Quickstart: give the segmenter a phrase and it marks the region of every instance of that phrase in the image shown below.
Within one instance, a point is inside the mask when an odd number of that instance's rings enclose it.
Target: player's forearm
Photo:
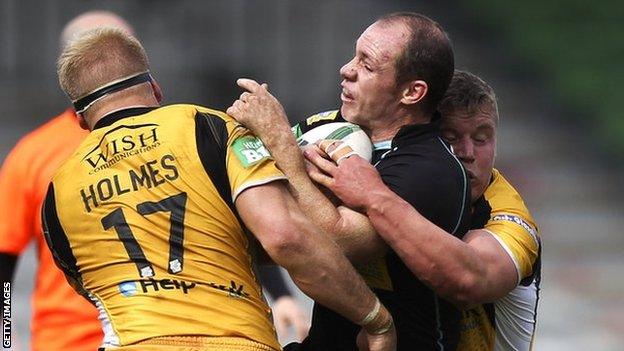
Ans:
[[[277,127],[274,131],[262,137],[263,142],[272,155],[277,165],[288,178],[289,182],[289,190],[301,208],[312,221],[326,231],[330,233],[335,233],[339,224],[340,215],[336,208],[332,203],[316,186],[309,177],[306,171],[304,158],[294,137],[290,131],[286,132],[283,127]]]
[[[329,234],[341,249],[344,254],[352,263],[366,263],[384,255],[387,250],[385,243],[377,234],[367,217],[344,206],[335,206],[312,181],[306,172],[300,172],[301,168],[288,170],[284,172],[289,178],[289,190],[303,211],[310,220]]]
[[[289,179],[289,190],[307,217],[315,224],[328,233],[341,249],[344,254],[351,262],[360,263],[366,263],[385,254],[386,246],[382,239],[377,235],[369,220],[363,215],[342,206],[336,207],[319,189],[311,180],[306,172],[294,171],[284,171]]]
[[[273,260],[278,264],[286,268],[300,288],[316,300],[340,313],[354,322],[360,321],[374,304],[376,298],[340,251],[336,244],[307,218],[301,211],[293,198],[280,181],[247,189],[236,198],[236,206],[241,218]],[[257,203],[273,204],[271,212],[258,209]],[[391,320],[385,317],[386,322]]]
[[[369,219],[363,214],[354,211],[344,206],[339,206],[338,211],[340,214],[340,219],[332,236],[344,254],[352,263],[363,264],[384,256],[387,251],[387,246],[383,239],[377,234]]]
[[[326,235],[311,230],[311,223],[306,219],[300,219],[302,224],[297,227],[304,229],[296,246],[283,253],[277,260],[288,270],[298,287],[317,302],[335,311],[358,325],[375,305],[376,297],[341,252],[337,245]],[[383,320],[377,322],[383,325]]]
[[[481,261],[476,251],[468,245],[440,228],[421,215],[408,203],[389,190],[371,192],[370,205],[366,207],[366,212],[378,233],[399,256],[409,269],[420,279],[440,295],[460,307],[465,308],[484,301],[478,301],[484,296],[484,291],[487,286],[486,267]]]
[[[278,166],[289,179],[289,191],[305,214],[312,222],[331,235],[343,252],[352,262],[365,263],[384,254],[386,250],[385,244],[376,234],[366,217],[346,209],[342,211],[329,200],[310,179],[305,169],[305,161],[292,133],[285,133],[282,127],[276,125],[275,129],[261,137],[265,146],[270,151]]]

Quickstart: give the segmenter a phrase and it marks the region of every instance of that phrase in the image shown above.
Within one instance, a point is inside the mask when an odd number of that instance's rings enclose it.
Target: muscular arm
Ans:
[[[247,227],[251,230],[274,261],[286,269],[300,289],[316,301],[344,316],[358,325],[376,304],[376,297],[342,254],[336,244],[313,225],[301,211],[283,184],[274,182],[268,184],[247,189],[238,196],[235,203],[240,215]],[[382,315],[373,324],[364,327],[374,331],[392,318],[384,307]],[[257,204],[264,204],[260,208]]]
[[[366,216],[343,206],[336,207],[319,189],[312,181],[308,175],[303,156],[286,122],[280,124],[287,127],[280,132],[274,127],[273,132],[267,134],[265,145],[270,151],[277,164],[289,180],[289,190],[303,211],[313,222],[332,235],[336,242],[351,261],[360,263],[367,262],[384,254],[386,250],[386,246],[382,239],[376,234],[375,230]],[[315,152],[313,149],[308,152]]]
[[[382,256],[386,250],[386,245],[376,233],[367,218],[363,215],[344,207],[335,207],[332,203],[317,187],[311,180],[306,171],[305,161],[292,133],[283,108],[275,98],[269,94],[265,87],[249,80],[239,80],[239,85],[253,93],[245,93],[226,111],[232,116],[254,132],[263,142],[272,155],[281,171],[287,176],[289,181],[288,186],[290,192],[305,214],[317,225],[330,234],[339,245],[347,257],[353,262],[367,262],[374,258]]]
[[[451,235],[422,216],[417,210],[387,187],[382,181],[375,168],[359,157],[352,157],[343,161],[338,166],[326,160],[317,159],[318,156],[310,155],[313,162],[322,168],[324,174],[318,173],[313,176],[316,181],[329,188],[350,207],[362,209],[368,216],[378,233],[393,249],[412,272],[420,279],[440,295],[462,308],[494,300],[504,296],[516,286],[518,277],[514,263],[496,239],[486,230],[473,230],[465,235],[463,241]]]
[[[479,304],[493,301],[504,296],[512,290],[518,282],[518,275],[514,263],[492,234],[484,230],[472,230],[465,235],[462,241],[451,235],[422,216],[409,204],[389,190],[385,192],[375,192],[370,195],[370,204],[366,206],[366,212],[379,233],[401,258],[413,273],[440,295],[463,309]]]

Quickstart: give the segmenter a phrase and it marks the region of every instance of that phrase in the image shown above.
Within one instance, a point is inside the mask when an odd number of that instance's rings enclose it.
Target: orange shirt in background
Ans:
[[[85,299],[77,294],[68,284],[63,274],[56,266],[42,235],[40,209],[50,181],[56,170],[76,149],[89,132],[80,128],[76,117],[72,109],[68,109],[60,115],[23,137],[8,155],[0,171],[0,252],[18,255],[22,253],[32,239],[36,239],[39,265],[37,272],[35,289],[32,299],[33,316],[31,326],[32,337],[31,346],[32,350],[54,350],[73,351],[96,350],[102,341],[103,336],[96,308]]]

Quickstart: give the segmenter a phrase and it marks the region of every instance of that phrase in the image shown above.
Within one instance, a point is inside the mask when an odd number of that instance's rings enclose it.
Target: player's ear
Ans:
[[[426,82],[422,80],[415,80],[404,83],[401,89],[401,103],[408,105],[413,105],[417,103],[422,101],[426,95],[428,91],[428,86]]]
[[[159,85],[155,79],[151,79],[153,80],[150,80],[150,84],[151,84],[154,96],[159,104],[160,103],[161,103],[163,99],[163,95],[161,87]]]

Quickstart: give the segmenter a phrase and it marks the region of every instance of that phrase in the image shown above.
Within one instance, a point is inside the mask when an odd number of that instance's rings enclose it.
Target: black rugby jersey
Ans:
[[[385,184],[393,191],[409,203],[425,217],[446,231],[461,239],[470,227],[470,189],[468,179],[461,163],[452,153],[449,146],[441,138],[439,132],[439,118],[429,124],[403,126],[388,146],[374,151],[373,161]],[[459,324],[461,313],[449,302],[440,298],[414,275],[394,251],[390,250],[385,258],[357,268],[369,285],[392,314],[397,328],[398,350],[455,350],[459,337]],[[317,303],[314,307],[312,323],[309,336],[302,345],[305,350],[357,350],[355,340],[360,327]],[[345,121],[337,110],[314,115],[292,128],[295,134],[301,134],[317,126],[328,123]]]

